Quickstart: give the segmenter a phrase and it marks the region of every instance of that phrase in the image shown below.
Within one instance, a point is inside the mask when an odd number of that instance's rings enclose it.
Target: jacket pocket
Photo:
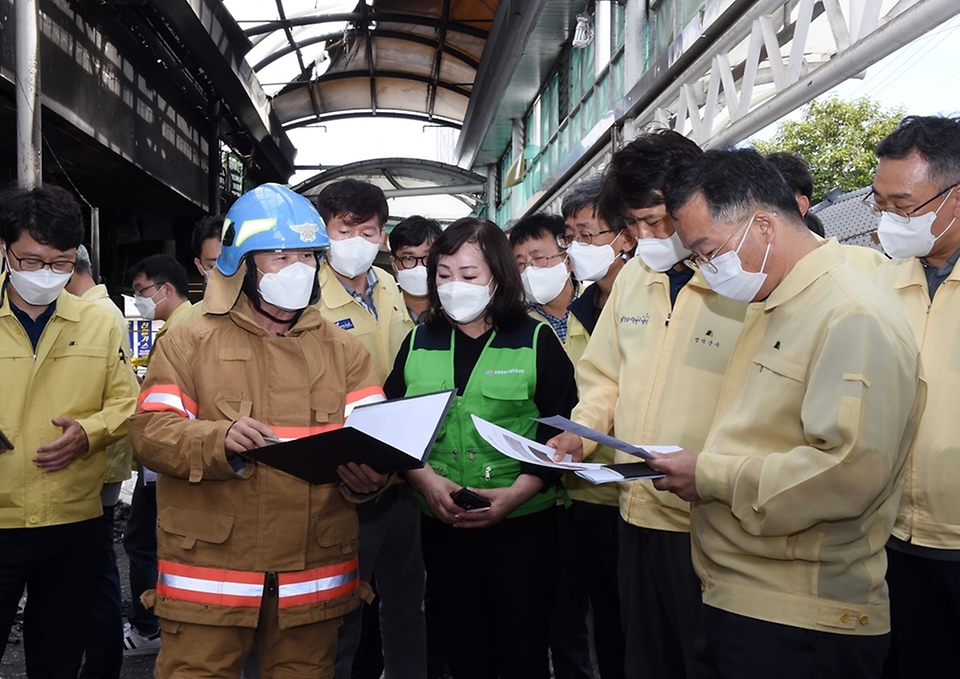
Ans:
[[[525,401],[531,396],[529,392],[530,386],[526,377],[510,375],[495,375],[483,374],[480,383],[481,392],[484,397],[500,401]]]
[[[98,359],[105,362],[108,357],[106,349],[99,347],[86,347],[79,345],[71,345],[67,345],[54,347],[49,354],[49,359],[63,359],[76,357],[88,361],[94,359]]]
[[[344,402],[342,395],[333,390],[328,389],[324,389],[311,394],[311,407],[314,412],[314,416],[317,423],[322,424],[326,424],[343,420]]]
[[[218,354],[218,358],[222,361],[251,361],[253,356],[252,349],[248,347],[220,347]]]
[[[244,394],[239,391],[219,391],[215,398],[215,403],[219,411],[231,421],[236,421],[243,417],[250,415],[252,408],[252,401],[244,398]]]
[[[805,382],[807,369],[805,365],[791,361],[787,358],[770,353],[758,354],[753,359],[753,363],[757,365],[760,372],[767,370],[781,376],[801,383]]]
[[[355,510],[351,508],[338,511],[322,516],[318,519],[318,529],[317,533],[319,545],[326,550],[340,549],[340,553],[344,555],[352,555],[358,551],[359,543],[358,537],[359,529],[359,520]]]
[[[449,388],[443,380],[416,380],[407,385],[405,396],[414,396],[442,391]]]
[[[180,545],[181,549],[192,550],[198,541],[214,544],[223,544],[230,535],[235,519],[233,515],[213,513],[206,511],[172,507],[167,507],[160,511],[158,517],[159,528],[168,534],[182,537]]]

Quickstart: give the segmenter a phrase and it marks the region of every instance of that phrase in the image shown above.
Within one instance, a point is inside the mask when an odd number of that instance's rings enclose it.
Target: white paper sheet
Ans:
[[[402,451],[415,458],[420,459],[443,420],[452,395],[449,390],[425,395],[375,403],[356,407],[346,419],[344,426],[359,430]]]
[[[599,469],[602,465],[595,463],[574,463],[568,454],[562,462],[553,461],[554,449],[521,436],[483,419],[475,415],[471,415],[474,424],[481,437],[503,454],[520,461],[557,469],[563,471],[574,471]]]
[[[663,446],[656,446],[650,445],[636,446],[588,427],[578,424],[560,415],[544,418],[534,418],[536,421],[596,442],[626,453],[648,460],[652,458],[649,452],[660,453],[670,453],[683,449],[678,446],[671,445]]]

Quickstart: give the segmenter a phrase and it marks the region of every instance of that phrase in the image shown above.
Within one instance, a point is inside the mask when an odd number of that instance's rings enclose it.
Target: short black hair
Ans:
[[[700,147],[690,139],[673,130],[663,129],[642,134],[613,154],[609,165],[604,174],[604,183],[598,203],[599,212],[613,228],[621,229],[625,224],[628,210],[648,208],[663,204],[666,184],[671,173],[702,154]]]
[[[703,196],[712,219],[719,222],[730,222],[745,219],[750,211],[761,207],[777,213],[798,228],[806,228],[793,192],[777,169],[752,148],[728,149],[707,151],[672,174],[666,190],[667,208],[672,216],[698,193]]]
[[[129,270],[128,277],[131,281],[141,274],[158,286],[164,283],[170,283],[180,297],[187,298],[189,291],[187,273],[185,269],[175,257],[163,254],[155,254],[142,259]]]
[[[594,175],[575,184],[564,193],[561,206],[561,213],[564,219],[569,219],[582,210],[589,207],[596,210],[603,186],[604,180],[603,175]]]
[[[194,227],[191,237],[191,247],[195,256],[199,258],[201,255],[203,243],[209,239],[215,239],[220,243],[225,215],[215,215],[202,218]]]
[[[877,158],[903,159],[915,152],[927,163],[927,178],[933,182],[941,181],[950,184],[960,183],[960,118],[941,116],[909,116],[902,119],[895,130],[882,140],[876,148]]]
[[[389,245],[391,254],[395,255],[402,247],[418,246],[426,242],[431,242],[441,235],[442,231],[439,223],[435,220],[429,219],[420,215],[412,215],[400,221],[391,231],[389,235]]]
[[[496,281],[496,289],[486,313],[488,318],[494,327],[504,330],[516,328],[527,319],[527,306],[523,300],[523,288],[512,250],[503,231],[493,221],[472,217],[464,217],[453,222],[431,246],[427,262],[428,295],[431,307],[425,323],[434,328],[442,327],[449,322],[443,311],[437,291],[436,276],[439,257],[456,253],[464,244],[472,242],[477,244]]]
[[[825,227],[822,221],[819,217],[809,210],[803,216],[804,222],[809,230],[822,238],[826,237]]]
[[[813,194],[813,178],[807,162],[797,154],[786,152],[775,152],[767,155],[766,160],[773,164],[783,177],[791,189],[795,192],[810,199]]]
[[[564,235],[566,230],[564,218],[558,215],[553,215],[542,213],[537,213],[522,218],[515,223],[507,233],[511,246],[516,246],[532,239],[537,239],[547,236],[554,240]]]
[[[80,206],[71,194],[62,188],[50,184],[30,189],[13,187],[0,193],[0,237],[7,246],[17,242],[25,231],[37,242],[60,251],[66,251],[77,248],[82,242],[84,235],[84,225]]]
[[[807,162],[798,154],[787,152],[773,152],[764,157],[778,170],[793,192],[811,200],[813,193],[813,178]],[[821,237],[825,237],[825,230],[822,221],[808,209],[803,218],[809,230]]]
[[[376,217],[381,229],[388,219],[389,213],[387,201],[383,191],[376,185],[356,179],[344,179],[332,183],[324,187],[317,196],[315,206],[326,224],[336,217],[351,225],[359,224]]]

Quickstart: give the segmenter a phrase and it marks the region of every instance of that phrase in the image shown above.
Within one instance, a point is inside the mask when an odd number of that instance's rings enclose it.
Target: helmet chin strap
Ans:
[[[276,323],[291,326],[297,322],[303,313],[304,309],[297,310],[291,319],[281,319],[267,312],[262,306],[259,294],[257,294],[252,296],[248,295],[252,304],[257,311]]]

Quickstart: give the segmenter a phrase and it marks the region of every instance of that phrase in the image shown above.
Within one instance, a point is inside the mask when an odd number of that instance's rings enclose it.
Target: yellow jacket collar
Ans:
[[[319,267],[319,277],[321,292],[321,298],[325,306],[331,309],[342,307],[347,305],[354,301],[353,297],[345,288],[326,258]],[[371,269],[377,277],[378,282],[376,287],[380,288],[383,284],[383,277],[386,273],[374,265]]]
[[[927,283],[923,265],[918,257],[910,257],[912,258],[901,260],[893,260],[894,264],[900,268],[900,272],[896,278],[894,284],[894,289],[903,289],[914,286],[920,286],[925,288]],[[955,266],[946,280],[960,280],[960,266]]]
[[[666,272],[660,272],[650,269],[639,256],[633,258],[623,267],[630,266],[638,266],[644,271],[645,275],[643,281],[643,285],[648,286],[655,284],[660,284],[669,287],[669,278]],[[686,285],[688,285],[706,290],[711,290],[701,272],[694,270],[693,276]],[[620,271],[622,276],[623,270]],[[631,263],[636,262],[636,264]]]
[[[765,310],[771,310],[787,302],[800,293],[828,271],[844,263],[845,258],[839,244],[836,240],[831,239],[823,243],[798,261],[793,268],[767,298],[765,302]]]
[[[97,284],[85,291],[79,298],[85,301],[91,302],[97,300],[109,298],[108,290],[104,284]]]
[[[79,298],[63,290],[58,296],[55,301],[56,305],[53,316],[61,318],[67,321],[76,322],[80,320],[79,307],[80,302]],[[12,315],[9,297],[7,293],[8,279],[5,271],[0,277],[0,317]]]

